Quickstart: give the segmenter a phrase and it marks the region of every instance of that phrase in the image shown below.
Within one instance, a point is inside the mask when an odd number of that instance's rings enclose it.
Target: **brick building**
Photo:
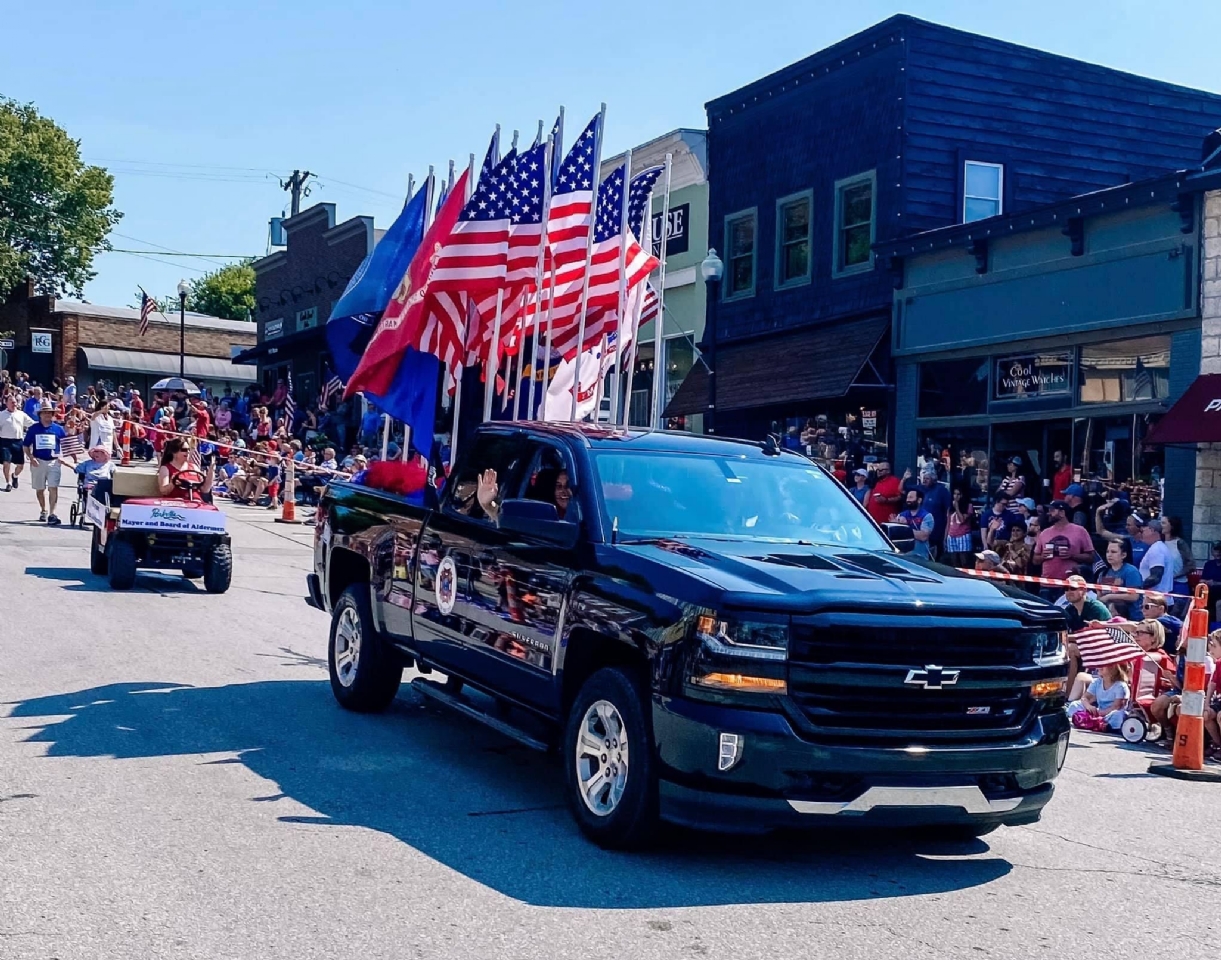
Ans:
[[[47,384],[73,375],[80,384],[102,379],[133,384],[142,390],[163,377],[179,373],[180,318],[176,313],[152,318],[147,335],[139,336],[139,310],[34,295],[32,280],[14,290],[0,306],[0,329],[15,341],[14,349],[6,352],[6,369],[27,371],[36,382]],[[255,380],[254,369],[232,363],[233,356],[256,343],[254,324],[244,321],[233,321],[187,311],[185,319],[185,370],[187,378],[220,393],[226,386],[239,390]]]
[[[348,282],[384,231],[374,229],[372,217],[359,216],[335,225],[335,204],[319,203],[282,222],[288,240],[285,248],[255,261],[258,344],[238,357],[239,364],[257,364],[259,381],[269,391],[291,371],[298,403],[309,403],[318,393],[327,360],[325,326],[335,302],[342,296]]]

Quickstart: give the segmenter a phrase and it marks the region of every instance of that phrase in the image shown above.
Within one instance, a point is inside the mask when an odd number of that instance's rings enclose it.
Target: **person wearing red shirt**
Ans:
[[[206,405],[202,400],[196,402],[194,409],[195,421],[194,428],[194,432],[197,437],[203,438],[207,438],[211,425],[211,418]]]
[[[133,419],[142,422],[144,421],[145,408],[143,400],[140,397],[138,390],[132,390],[132,395],[130,403],[130,408]]]
[[[1072,465],[1066,461],[1062,451],[1056,450],[1053,456],[1055,468],[1052,485],[1052,500],[1064,500],[1065,489],[1073,483]]]
[[[880,525],[888,522],[898,513],[902,494],[901,480],[891,474],[889,461],[879,461],[875,467],[876,482],[865,502],[865,508]]]

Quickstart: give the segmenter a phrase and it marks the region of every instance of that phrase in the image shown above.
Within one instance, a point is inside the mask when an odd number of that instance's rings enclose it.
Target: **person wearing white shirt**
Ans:
[[[92,418],[90,424],[90,430],[89,449],[93,449],[99,446],[103,446],[109,451],[114,452],[115,430],[115,423],[107,407],[103,407]]]
[[[4,402],[4,409],[0,410],[0,461],[2,465],[5,493],[19,486],[19,477],[23,470],[25,461],[23,446],[23,440],[26,432],[33,424],[32,419],[17,406],[16,398],[11,392]]]
[[[1149,547],[1141,560],[1139,568],[1144,588],[1153,590],[1160,593],[1173,593],[1174,564],[1171,549],[1162,540],[1162,521],[1155,519],[1150,521],[1141,529],[1141,538]]]
[[[76,399],[77,389],[75,384],[74,377],[69,376],[63,391],[63,395],[65,404],[69,408],[76,403]]]

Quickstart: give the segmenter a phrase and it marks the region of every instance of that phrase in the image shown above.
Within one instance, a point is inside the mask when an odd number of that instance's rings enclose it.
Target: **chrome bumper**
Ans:
[[[970,815],[1002,814],[1013,810],[1022,802],[1022,797],[988,799],[976,785],[926,787],[873,786],[852,801],[836,802],[788,800],[789,804],[796,813],[825,816],[866,814],[878,807],[901,808],[942,808],[959,809]]]

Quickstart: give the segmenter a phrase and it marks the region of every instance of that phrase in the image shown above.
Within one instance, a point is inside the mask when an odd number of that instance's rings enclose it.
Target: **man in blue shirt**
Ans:
[[[908,524],[912,530],[915,541],[911,555],[931,560],[930,541],[934,527],[934,518],[922,507],[923,493],[920,488],[914,488],[906,493],[906,509],[897,515],[897,522]]]
[[[39,422],[29,428],[24,439],[25,452],[31,463],[32,484],[40,506],[40,521],[59,526],[60,521],[55,512],[60,481],[60,464],[61,444],[66,435],[62,426],[53,422],[54,410],[49,400],[44,400],[38,410]]]
[[[23,411],[33,420],[37,421],[38,417],[38,412],[42,404],[42,391],[40,387],[35,386],[30,388],[30,393],[23,405]]]
[[[921,468],[920,481],[923,498],[922,506],[932,517],[934,526],[929,542],[932,558],[939,558],[943,545],[951,502],[950,492],[948,487],[938,482],[936,468],[932,463],[927,463]]]

